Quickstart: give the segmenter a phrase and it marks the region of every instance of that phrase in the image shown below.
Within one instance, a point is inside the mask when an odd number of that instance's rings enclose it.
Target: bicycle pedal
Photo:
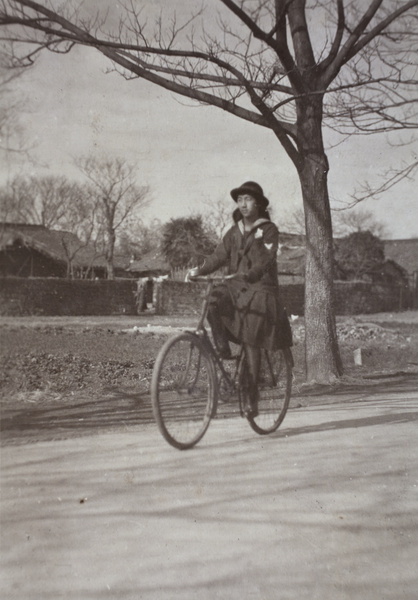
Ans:
[[[243,416],[247,419],[251,419],[255,418],[259,415],[259,411],[258,408],[254,407],[248,407],[244,409],[244,414]]]

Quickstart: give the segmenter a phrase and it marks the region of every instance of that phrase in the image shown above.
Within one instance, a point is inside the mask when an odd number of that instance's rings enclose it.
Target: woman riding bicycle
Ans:
[[[231,358],[229,341],[244,345],[249,371],[249,393],[251,405],[248,409],[252,417],[258,414],[258,395],[257,386],[260,363],[260,349],[274,350],[292,347],[292,334],[286,313],[279,300],[277,266],[276,262],[279,232],[276,226],[271,222],[267,207],[269,203],[260,185],[249,181],[231,191],[231,195],[238,207],[233,213],[234,224],[228,231],[211,256],[207,257],[203,265],[190,270],[186,278],[191,280],[195,277],[209,274],[226,265],[228,274],[233,276],[214,289],[209,304],[208,317],[217,349],[221,357],[225,359]]]

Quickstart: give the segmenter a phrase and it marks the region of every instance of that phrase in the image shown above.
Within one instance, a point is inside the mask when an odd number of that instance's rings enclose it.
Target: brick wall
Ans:
[[[336,314],[341,315],[366,314],[372,314],[382,312],[398,311],[406,307],[402,304],[404,295],[402,286],[391,286],[374,283],[370,283],[358,281],[347,282],[341,281],[336,281],[335,289]]]
[[[156,312],[160,314],[186,315],[199,314],[201,309],[206,288],[206,283],[188,283],[170,280],[166,280],[156,284],[157,288],[157,301]],[[304,310],[304,284],[280,285],[280,295],[283,305],[286,307],[288,314],[293,314],[302,315]]]
[[[342,282],[336,281],[335,286],[336,315],[363,314],[368,314],[391,311],[396,311],[406,307],[400,303],[401,288],[394,286],[388,286],[363,282]],[[158,284],[158,302],[157,311],[161,314],[185,315],[192,314],[198,314],[202,305],[203,294],[205,289],[205,284],[195,284],[167,280]],[[284,284],[280,286],[280,298],[289,315],[304,315],[304,284]]]
[[[114,281],[102,280],[69,280],[57,278],[9,278],[0,279],[0,315],[115,315],[119,314],[134,315],[138,313],[135,300],[136,280],[124,279]],[[400,288],[362,282],[335,282],[336,306],[337,315],[364,314],[399,310],[406,307],[402,305],[402,295]],[[179,281],[167,280],[154,283],[154,305],[157,314],[174,315],[198,315],[202,305],[206,284],[187,283]],[[304,284],[288,284],[280,286],[280,297],[289,314],[304,315]]]
[[[114,281],[104,280],[70,280],[58,278],[19,278],[11,277],[0,279],[0,314],[12,316],[35,315],[61,316],[70,315],[111,315],[122,314],[131,315],[136,314],[135,296],[136,280],[118,280]]]

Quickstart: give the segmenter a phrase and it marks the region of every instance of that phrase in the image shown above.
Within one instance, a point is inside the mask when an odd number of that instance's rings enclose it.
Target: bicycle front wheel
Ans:
[[[259,394],[258,403],[258,414],[254,416],[250,414],[247,418],[252,429],[257,433],[262,435],[274,432],[284,420],[290,401],[292,381],[293,358],[290,348],[282,350],[272,351],[262,350],[261,361],[258,382],[258,390]],[[243,378],[245,382],[246,362],[244,358],[242,368]],[[247,394],[248,386],[243,385],[243,394]]]
[[[174,447],[180,449],[187,449],[192,447],[203,437],[216,410],[216,375],[213,361],[202,341],[193,333],[181,333],[167,341],[162,348],[157,358],[154,368],[151,387],[152,402],[154,415],[160,431],[166,441]]]

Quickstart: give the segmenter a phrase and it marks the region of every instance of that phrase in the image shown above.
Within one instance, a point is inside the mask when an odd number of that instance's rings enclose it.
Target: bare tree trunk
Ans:
[[[327,182],[328,162],[323,146],[321,130],[321,103],[311,98],[301,110],[299,116],[298,136],[303,161],[299,170],[304,206],[306,229],[305,305],[305,329],[306,335],[305,348],[307,371],[307,381],[326,383],[341,375],[343,371],[337,339],[334,306],[332,224]]]
[[[107,277],[110,281],[115,279],[114,270],[114,250],[116,238],[115,232],[113,228],[109,228],[107,237],[108,237],[107,247],[106,252],[106,259]]]
[[[305,211],[306,227],[305,308],[305,326],[306,338],[305,349],[308,381],[317,381],[324,383],[342,374],[342,364],[338,347],[334,311],[333,266],[333,251],[331,221],[325,172],[326,156],[309,157],[306,162],[301,180]]]

